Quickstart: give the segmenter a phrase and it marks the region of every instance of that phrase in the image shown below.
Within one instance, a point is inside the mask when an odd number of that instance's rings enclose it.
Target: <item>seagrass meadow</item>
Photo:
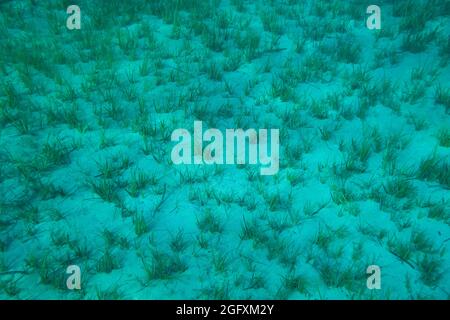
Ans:
[[[0,299],[450,299],[450,1],[446,0],[347,0],[168,0],[90,0],[0,1]],[[279,130],[279,168],[275,174],[261,175],[259,166],[246,161],[233,164],[209,163],[176,164],[171,157],[175,142],[172,133],[181,127],[192,133],[197,120],[207,129]],[[374,4],[380,8],[381,28],[369,28],[367,6]],[[70,28],[77,17],[66,9],[73,4],[79,8],[79,28]],[[366,271],[373,265],[376,278]]]

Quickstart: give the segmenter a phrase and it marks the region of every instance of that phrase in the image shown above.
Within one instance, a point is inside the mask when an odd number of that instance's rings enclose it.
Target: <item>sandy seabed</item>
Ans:
[[[68,1],[0,1],[0,298],[5,299],[449,299],[450,287],[450,158],[450,5],[448,1],[380,1],[381,30],[368,30],[365,1],[195,1],[177,0],[145,1],[74,1],[81,9],[81,30],[69,30],[66,26]],[[194,121],[202,121],[204,128],[279,129],[280,141],[279,173],[262,176],[259,167],[248,163],[233,165],[174,165],[170,155],[175,143],[170,139],[173,131],[182,127],[192,132]],[[372,264],[381,267],[381,289],[368,290],[366,269]],[[69,290],[66,284],[70,264],[81,269],[81,290]]]

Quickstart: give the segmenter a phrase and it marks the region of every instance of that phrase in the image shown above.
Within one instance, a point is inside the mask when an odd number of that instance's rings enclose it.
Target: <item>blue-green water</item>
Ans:
[[[233,0],[196,1],[178,0],[144,1],[26,1],[0,1],[0,298],[5,299],[449,299],[450,287],[450,116],[450,1],[379,1],[368,13],[367,1],[255,1]]]

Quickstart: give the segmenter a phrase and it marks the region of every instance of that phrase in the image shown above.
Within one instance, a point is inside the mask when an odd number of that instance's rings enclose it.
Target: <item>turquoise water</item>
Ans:
[[[28,1],[0,1],[0,298],[5,299],[449,299],[450,289],[450,116],[450,1],[378,1],[378,10],[367,12],[368,1],[254,1],[234,0],[194,1],[180,0],[148,1]]]

